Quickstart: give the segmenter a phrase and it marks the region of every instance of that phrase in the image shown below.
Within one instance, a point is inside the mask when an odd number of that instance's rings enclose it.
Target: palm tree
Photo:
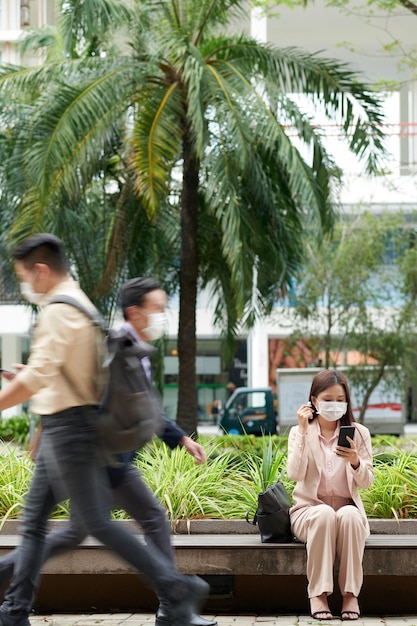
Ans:
[[[180,260],[179,269],[180,315],[178,339],[179,369],[178,421],[188,433],[196,432],[197,400],[195,388],[196,324],[196,301],[199,285],[212,287],[217,316],[231,337],[238,332],[240,323],[267,312],[303,258],[303,229],[324,232],[331,227],[334,215],[330,185],[341,173],[326,151],[312,113],[305,114],[291,94],[304,93],[314,111],[315,106],[340,125],[351,150],[361,158],[367,171],[375,171],[383,151],[379,99],[343,64],[308,54],[298,49],[281,49],[257,42],[242,34],[230,34],[228,25],[246,6],[241,0],[135,0],[130,10],[122,0],[67,0],[61,3],[63,38],[67,43],[67,59],[45,63],[40,69],[3,68],[1,83],[2,96],[39,90],[31,106],[19,111],[17,128],[25,121],[25,131],[18,149],[26,181],[12,235],[16,239],[41,228],[68,232],[68,214],[83,201],[83,211],[89,211],[88,194],[98,181],[111,178],[117,189],[117,198],[106,238],[109,260],[99,284],[105,292],[118,274],[126,272],[131,252],[141,246],[143,211],[152,221],[168,214],[171,244],[174,222],[180,225]],[[125,28],[116,40],[108,37],[113,26]],[[253,267],[257,265],[257,298],[253,298]]]

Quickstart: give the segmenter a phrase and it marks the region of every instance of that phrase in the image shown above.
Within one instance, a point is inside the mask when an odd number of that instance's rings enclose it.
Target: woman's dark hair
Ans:
[[[312,397],[317,398],[318,394],[324,391],[330,387],[337,384],[342,386],[344,389],[347,405],[347,412],[340,420],[341,425],[349,425],[355,422],[352,410],[349,388],[346,378],[342,373],[336,370],[323,370],[316,375],[313,380],[310,391],[309,399],[312,404]]]

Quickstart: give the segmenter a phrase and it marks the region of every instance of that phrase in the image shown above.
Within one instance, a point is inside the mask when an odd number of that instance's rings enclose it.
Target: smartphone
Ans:
[[[355,426],[341,426],[340,429],[337,445],[340,446],[349,448],[350,444],[347,440],[347,436],[349,436],[353,441],[355,430]]]

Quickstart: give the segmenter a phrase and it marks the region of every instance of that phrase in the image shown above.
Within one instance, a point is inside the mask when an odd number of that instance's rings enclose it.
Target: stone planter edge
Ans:
[[[243,520],[192,519],[190,519],[192,520],[181,520],[174,525],[173,532],[177,534],[257,534],[259,529]],[[372,534],[394,534],[417,535],[417,519],[398,520],[392,519],[369,519],[370,526]],[[1,534],[16,535],[20,533],[20,520],[6,520],[1,527]],[[117,523],[124,524],[130,527],[137,532],[139,528],[133,520],[118,520]],[[51,520],[50,527],[58,527],[65,524],[68,520]]]

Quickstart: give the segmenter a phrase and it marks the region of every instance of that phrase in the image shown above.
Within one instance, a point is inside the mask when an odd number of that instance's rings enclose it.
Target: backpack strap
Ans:
[[[85,315],[91,320],[93,324],[100,328],[103,332],[108,333],[108,325],[104,319],[96,309],[92,310],[86,307],[75,298],[71,296],[63,295],[57,295],[51,299],[47,305],[57,303],[67,304],[77,309]]]
[[[66,304],[74,307],[86,316],[96,328],[100,329],[103,334],[107,336],[109,332],[109,328],[103,317],[100,314],[97,309],[90,310],[75,298],[65,295],[57,295],[48,302],[48,305],[56,303]],[[78,395],[78,392],[73,382],[63,367],[61,369],[62,374],[74,392]],[[111,357],[103,363],[104,367],[108,367]]]

